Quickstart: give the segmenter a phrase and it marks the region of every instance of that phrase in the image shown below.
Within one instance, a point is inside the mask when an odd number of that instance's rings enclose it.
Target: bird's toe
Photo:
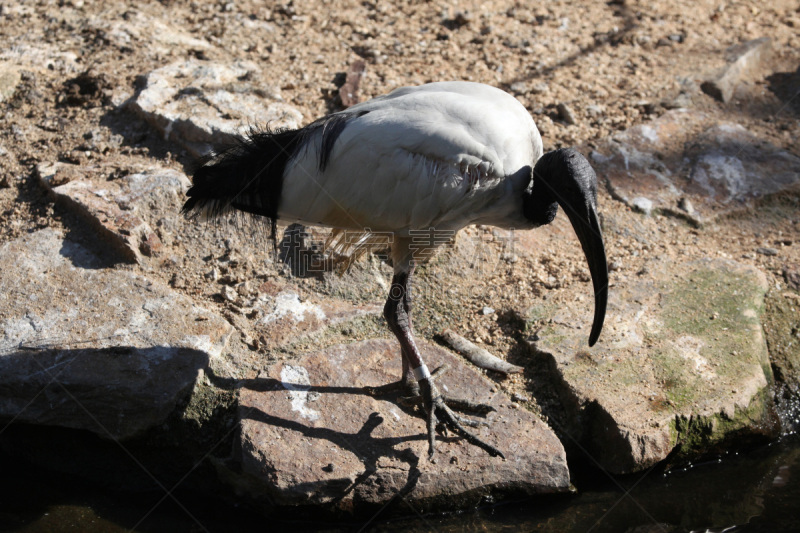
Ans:
[[[488,424],[461,417],[453,412],[439,393],[434,383],[430,379],[420,380],[423,403],[426,413],[429,447],[429,459],[433,459],[435,452],[435,431],[439,426],[450,430],[464,438],[470,443],[484,450],[492,456],[505,458],[503,454],[495,447],[485,442],[467,430],[464,426],[475,427]]]

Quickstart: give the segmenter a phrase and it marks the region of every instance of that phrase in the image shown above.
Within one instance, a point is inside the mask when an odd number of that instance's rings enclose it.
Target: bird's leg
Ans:
[[[413,340],[411,312],[412,304],[412,296],[408,282],[408,278],[413,274],[414,266],[410,264],[407,276],[401,284],[396,275],[393,277],[389,300],[396,296],[400,295],[409,337]],[[401,343],[402,369],[402,375],[401,379],[410,393],[414,397],[420,396],[420,387],[414,375],[413,370],[416,366],[412,367],[413,350],[415,345],[411,351]],[[397,337],[399,332],[392,328],[393,331]],[[386,308],[383,313],[386,315]]]
[[[420,388],[418,383],[414,377],[405,348],[401,350],[402,368],[402,375],[400,380],[385,385],[364,387],[369,394],[378,397],[391,394],[395,394],[399,391],[408,395],[412,400],[416,400],[420,398]],[[416,402],[412,402],[404,401],[406,397],[400,399],[405,404]]]
[[[403,315],[410,334],[411,328],[410,310],[411,300],[404,283],[400,284],[396,275],[392,281],[392,287],[389,298],[384,306],[384,315],[390,328],[398,339],[403,334],[394,318],[398,313],[396,306],[402,306]],[[401,342],[402,375],[399,381],[376,387],[367,387],[368,392],[375,397],[395,392],[399,389],[403,389],[412,398],[420,398],[420,387],[412,372],[411,359],[413,355],[409,355],[409,348]]]
[[[435,429],[439,423],[463,437],[469,442],[487,451],[490,455],[504,457],[500,451],[477,437],[465,429],[464,425],[474,425],[476,424],[455,414],[448,406],[436,386],[432,375],[428,370],[415,343],[411,329],[410,312],[411,300],[409,292],[411,274],[413,273],[413,265],[406,271],[395,272],[392,282],[392,287],[384,309],[384,315],[391,329],[400,342],[403,356],[403,379],[407,384],[410,380],[409,372],[418,385],[419,391],[426,417],[429,445],[429,459],[433,460],[435,452]]]
[[[402,354],[402,376],[401,381],[408,392],[414,397],[420,396],[420,387],[414,376],[408,355],[407,354],[405,349],[402,349],[401,356]]]

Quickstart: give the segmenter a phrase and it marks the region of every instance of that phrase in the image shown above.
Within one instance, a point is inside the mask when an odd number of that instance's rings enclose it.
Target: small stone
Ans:
[[[232,288],[226,285],[222,289],[220,292],[221,296],[226,300],[230,302],[235,302],[238,296],[237,292]]]
[[[249,281],[244,281],[237,284],[235,288],[237,293],[241,296],[246,296],[252,292],[252,283]]]
[[[515,402],[522,403],[529,402],[530,398],[526,396],[519,393],[514,393],[512,396],[512,400]]]
[[[473,18],[471,14],[467,11],[459,11],[454,15],[453,21],[457,27],[467,26],[472,22]]]
[[[572,109],[568,104],[564,103],[559,103],[557,106],[558,115],[561,120],[570,125],[574,125],[578,123],[574,113]]]
[[[653,206],[653,202],[647,198],[643,197],[635,197],[631,202],[632,206],[637,210],[648,216],[652,213]]]
[[[488,306],[484,306],[481,311],[481,314],[484,315],[489,315],[494,313],[495,311],[494,309]]]
[[[601,116],[605,110],[604,106],[600,105],[593,104],[586,107],[586,111],[588,115],[594,118]]]
[[[695,213],[694,207],[691,201],[685,197],[681,197],[678,202],[678,208],[691,215]]]
[[[528,88],[527,83],[519,81],[521,82],[516,82],[512,84],[511,83],[510,89],[514,92],[518,94],[524,94],[528,92]]]
[[[692,99],[691,95],[685,92],[681,92],[678,96],[673,99],[669,100],[662,101],[661,105],[666,109],[679,109],[688,108],[692,106]]]
[[[787,265],[783,267],[782,273],[787,284],[791,288],[795,290],[800,290],[800,267],[797,265],[791,266]]]
[[[545,93],[549,91],[549,85],[545,82],[538,82],[532,86],[531,91],[535,94],[541,94]]]
[[[772,41],[768,36],[743,43],[728,50],[730,61],[713,79],[707,80],[701,84],[701,90],[712,97],[725,103],[731,100],[737,85],[764,65],[769,59],[772,53]]]
[[[339,96],[343,107],[347,108],[358,103],[360,100],[359,92],[361,80],[366,72],[366,63],[360,59],[352,62],[348,69],[345,82],[339,90]]]
[[[778,255],[778,250],[774,248],[768,247],[760,247],[756,249],[756,252],[762,255],[769,256],[774,256]]]
[[[645,100],[641,100],[634,103],[635,107],[639,108],[646,114],[654,114],[657,109],[657,105],[652,102]]]

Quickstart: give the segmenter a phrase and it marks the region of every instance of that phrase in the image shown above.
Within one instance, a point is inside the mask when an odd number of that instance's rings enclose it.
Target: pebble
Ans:
[[[471,14],[467,11],[459,11],[454,15],[453,21],[457,27],[467,26],[472,22],[473,18]]]
[[[223,288],[220,293],[222,297],[226,300],[230,302],[235,302],[238,296],[237,292],[231,287],[226,285]]]
[[[489,315],[494,313],[495,311],[492,307],[486,306],[485,305],[481,311],[482,316],[483,315]]]
[[[545,82],[538,82],[532,86],[531,91],[535,94],[541,94],[545,93],[549,91],[549,85]]]
[[[648,216],[652,213],[653,206],[653,202],[647,198],[643,197],[635,197],[631,202],[632,206],[637,210]]]
[[[573,125],[577,124],[577,120],[575,116],[574,112],[570,106],[562,102],[557,105],[557,109],[559,118],[568,124]]]
[[[600,105],[593,104],[586,107],[586,112],[592,117],[598,117],[603,114],[605,110],[604,106]]]
[[[756,249],[756,252],[762,255],[769,256],[775,256],[778,254],[778,250],[774,248],[766,247],[760,247]]]
[[[680,209],[691,215],[695,213],[694,207],[692,203],[688,198],[683,197],[679,199],[678,204],[679,209]]]
[[[666,109],[675,109],[688,108],[692,106],[692,99],[690,95],[685,92],[681,92],[675,99],[662,101],[661,105]]]
[[[787,265],[783,267],[782,273],[787,284],[791,288],[795,290],[800,290],[800,270],[797,266],[793,267]]]
[[[524,82],[516,82],[512,84],[511,83],[510,89],[514,92],[518,94],[524,94],[528,92],[528,88],[526,83]]]
[[[744,80],[766,64],[772,57],[772,40],[768,37],[761,37],[736,46],[728,50],[728,54],[734,57],[716,77],[704,81],[701,85],[701,90],[716,99],[725,103],[731,100],[738,85]]]

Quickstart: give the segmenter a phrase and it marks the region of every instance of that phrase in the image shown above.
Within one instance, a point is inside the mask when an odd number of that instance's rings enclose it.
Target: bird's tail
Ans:
[[[305,132],[301,130],[282,130],[273,132],[267,131],[253,131],[243,137],[238,138],[233,145],[200,161],[200,165],[194,173],[192,186],[187,192],[188,200],[183,204],[182,213],[211,219],[235,210],[266,217],[270,220],[274,237],[285,167],[303,141]]]

